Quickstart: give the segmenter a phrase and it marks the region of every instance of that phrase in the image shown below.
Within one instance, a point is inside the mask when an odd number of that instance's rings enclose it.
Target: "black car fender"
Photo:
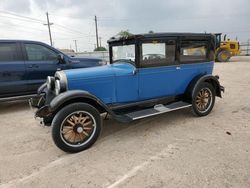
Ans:
[[[99,110],[100,112],[105,111],[109,111],[109,109],[106,104],[105,104],[97,97],[90,93],[86,91],[80,90],[70,90],[72,91],[67,91],[60,94],[54,98],[53,99],[50,103],[49,105],[50,109],[51,112],[55,112],[60,110],[60,109],[68,104],[70,104],[76,102],[85,102],[90,104]]]
[[[64,107],[70,104],[78,102],[82,102],[87,103],[93,106],[94,107],[101,113],[107,112],[112,117],[116,120],[120,122],[126,123],[131,121],[130,119],[124,116],[115,114],[108,106],[97,97],[94,95],[86,91],[80,90],[70,90],[72,91],[67,91],[58,95],[59,96],[54,97],[49,104],[44,106],[37,111],[35,116],[43,118],[46,117],[52,117],[59,111]]]
[[[224,93],[224,87],[220,85],[219,80],[219,76],[207,75],[200,75],[196,77],[190,82],[190,83],[187,88],[185,93],[185,97],[187,100],[191,100],[194,96],[194,92],[198,85],[204,82],[207,82],[211,84],[215,88],[216,96],[221,97],[222,97],[221,92],[222,90]]]

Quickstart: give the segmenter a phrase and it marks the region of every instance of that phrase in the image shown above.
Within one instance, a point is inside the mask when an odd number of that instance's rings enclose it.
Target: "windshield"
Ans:
[[[113,62],[117,61],[118,62],[120,60],[126,60],[134,62],[135,60],[135,45],[133,44],[129,45],[115,46],[112,47],[113,54],[113,57],[112,58]]]

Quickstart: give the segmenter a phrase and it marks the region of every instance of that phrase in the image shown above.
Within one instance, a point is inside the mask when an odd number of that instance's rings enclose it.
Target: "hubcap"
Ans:
[[[196,105],[199,111],[204,112],[206,112],[209,108],[212,101],[211,102],[212,98],[212,94],[210,89],[208,88],[204,88],[202,89],[201,89],[197,95],[196,99],[195,103],[196,101]]]
[[[71,114],[65,118],[61,126],[61,137],[64,142],[68,145],[73,146],[78,146],[84,144],[90,140],[93,135],[94,131],[96,127],[95,121],[92,115],[87,112],[82,111],[78,111]]]

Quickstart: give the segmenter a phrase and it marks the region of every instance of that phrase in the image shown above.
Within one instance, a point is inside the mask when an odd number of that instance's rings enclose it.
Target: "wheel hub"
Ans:
[[[73,129],[74,131],[74,132],[78,133],[82,133],[84,129],[83,128],[82,124],[76,124]]]

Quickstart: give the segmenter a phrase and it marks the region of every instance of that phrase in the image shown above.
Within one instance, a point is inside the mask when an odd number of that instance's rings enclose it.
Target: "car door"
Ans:
[[[46,81],[47,76],[53,76],[57,70],[60,70],[65,69],[66,65],[59,62],[58,57],[58,52],[57,52],[46,46],[42,44],[32,43],[24,43],[23,46],[24,51],[26,55],[25,65],[27,70],[26,74],[26,78],[28,82],[28,90],[34,92],[36,92],[37,88]]]
[[[179,64],[177,64],[176,59],[175,50],[176,52],[176,41],[173,39],[169,40],[165,40],[163,41],[159,40],[149,41],[142,42],[141,47],[140,67],[138,71],[139,79],[139,98],[142,100],[150,99],[159,97],[174,96],[176,95],[177,88],[180,83],[177,74],[179,68]]]
[[[2,97],[6,97],[20,95],[27,92],[27,83],[25,79],[25,67],[21,52],[19,43],[15,42],[0,42],[0,96]]]
[[[195,77],[208,74],[212,74],[213,64],[208,58],[208,42],[204,40],[205,41],[199,40],[180,40],[180,53],[179,58],[180,64],[180,68],[178,72],[178,76],[181,83],[180,84],[177,90],[177,93],[183,93],[188,86],[189,84]]]

